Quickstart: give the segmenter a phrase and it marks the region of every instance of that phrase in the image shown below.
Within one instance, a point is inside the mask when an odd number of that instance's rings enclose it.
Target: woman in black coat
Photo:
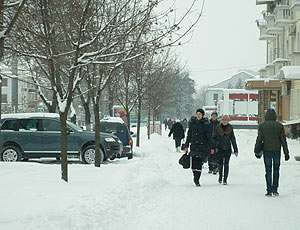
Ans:
[[[180,124],[180,120],[176,120],[176,124],[175,122],[171,129],[168,135],[169,138],[173,133],[173,138],[175,141],[176,152],[180,152],[181,140],[184,139],[185,135],[184,137],[184,129],[181,123]]]
[[[186,143],[185,142],[186,149],[184,150],[188,151],[189,144],[190,146],[190,150],[189,154],[192,160],[192,169],[194,178],[193,179],[196,186],[200,186],[199,180],[201,175],[203,162],[205,161],[209,154],[211,150],[211,135],[209,127],[209,122],[204,116],[204,110],[199,108],[196,112],[196,117],[192,117],[189,123],[189,128]]]
[[[230,146],[233,146],[235,156],[237,157],[238,155],[238,150],[234,133],[233,128],[231,124],[229,124],[229,117],[225,114],[222,118],[221,122],[222,123],[217,126],[216,131],[216,138],[218,151],[219,165],[219,178],[218,182],[221,184],[223,178],[223,184],[227,186],[227,180],[229,172],[229,163],[232,152],[232,147]],[[223,167],[224,169],[224,176],[223,173]]]

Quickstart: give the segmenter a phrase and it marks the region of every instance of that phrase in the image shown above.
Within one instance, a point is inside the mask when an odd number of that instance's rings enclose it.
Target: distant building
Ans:
[[[223,99],[224,98],[224,94],[223,90],[226,89],[244,89],[245,87],[245,81],[248,79],[255,79],[256,77],[256,73],[252,71],[248,70],[243,70],[235,74],[229,78],[224,80],[221,82],[211,86],[209,86],[206,92],[206,105],[209,106],[217,105],[219,101]]]

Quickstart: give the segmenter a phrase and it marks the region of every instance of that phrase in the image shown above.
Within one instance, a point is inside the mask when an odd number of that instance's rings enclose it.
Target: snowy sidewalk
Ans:
[[[90,165],[74,164],[69,166],[70,183],[66,184],[60,180],[60,165],[41,164],[32,162],[8,163],[0,162],[0,180],[1,184],[0,197],[0,228],[5,230],[32,229],[55,229],[72,230],[80,229],[115,230],[119,229],[142,230],[152,230],[161,229],[165,230],[198,229],[206,230],[235,229],[251,230],[255,229],[276,230],[286,229],[293,230],[299,229],[300,223],[299,213],[300,207],[300,162],[293,161],[293,154],[300,146],[299,142],[289,141],[290,146],[291,158],[289,162],[282,162],[279,193],[279,197],[265,198],[265,187],[263,161],[255,158],[253,152],[253,147],[256,135],[256,130],[237,130],[236,135],[240,154],[238,158],[232,156],[230,164],[230,172],[227,186],[217,184],[217,175],[207,174],[207,163],[201,177],[201,188],[194,186],[191,171],[182,169],[178,163],[181,154],[175,152],[174,141],[166,136],[166,131],[162,136],[154,135],[147,141],[145,131],[142,137],[141,148],[135,149],[136,156],[133,160],[121,159],[105,164],[99,170]]]

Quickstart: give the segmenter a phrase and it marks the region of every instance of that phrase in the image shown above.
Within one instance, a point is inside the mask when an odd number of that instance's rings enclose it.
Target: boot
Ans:
[[[193,171],[194,178],[193,179],[194,182],[197,187],[201,186],[200,185],[199,181],[201,174],[201,172],[197,171]]]
[[[218,181],[221,185],[222,184],[223,172],[221,167],[219,167],[219,177]]]

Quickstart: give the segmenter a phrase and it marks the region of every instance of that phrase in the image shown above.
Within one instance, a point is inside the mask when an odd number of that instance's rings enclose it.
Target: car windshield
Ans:
[[[67,125],[73,129],[74,130],[81,132],[83,131],[82,128],[81,128],[75,124],[69,121],[67,121]]]
[[[100,125],[100,130],[101,132],[110,133],[125,133],[126,131],[126,126],[120,123],[114,122],[101,122]]]

